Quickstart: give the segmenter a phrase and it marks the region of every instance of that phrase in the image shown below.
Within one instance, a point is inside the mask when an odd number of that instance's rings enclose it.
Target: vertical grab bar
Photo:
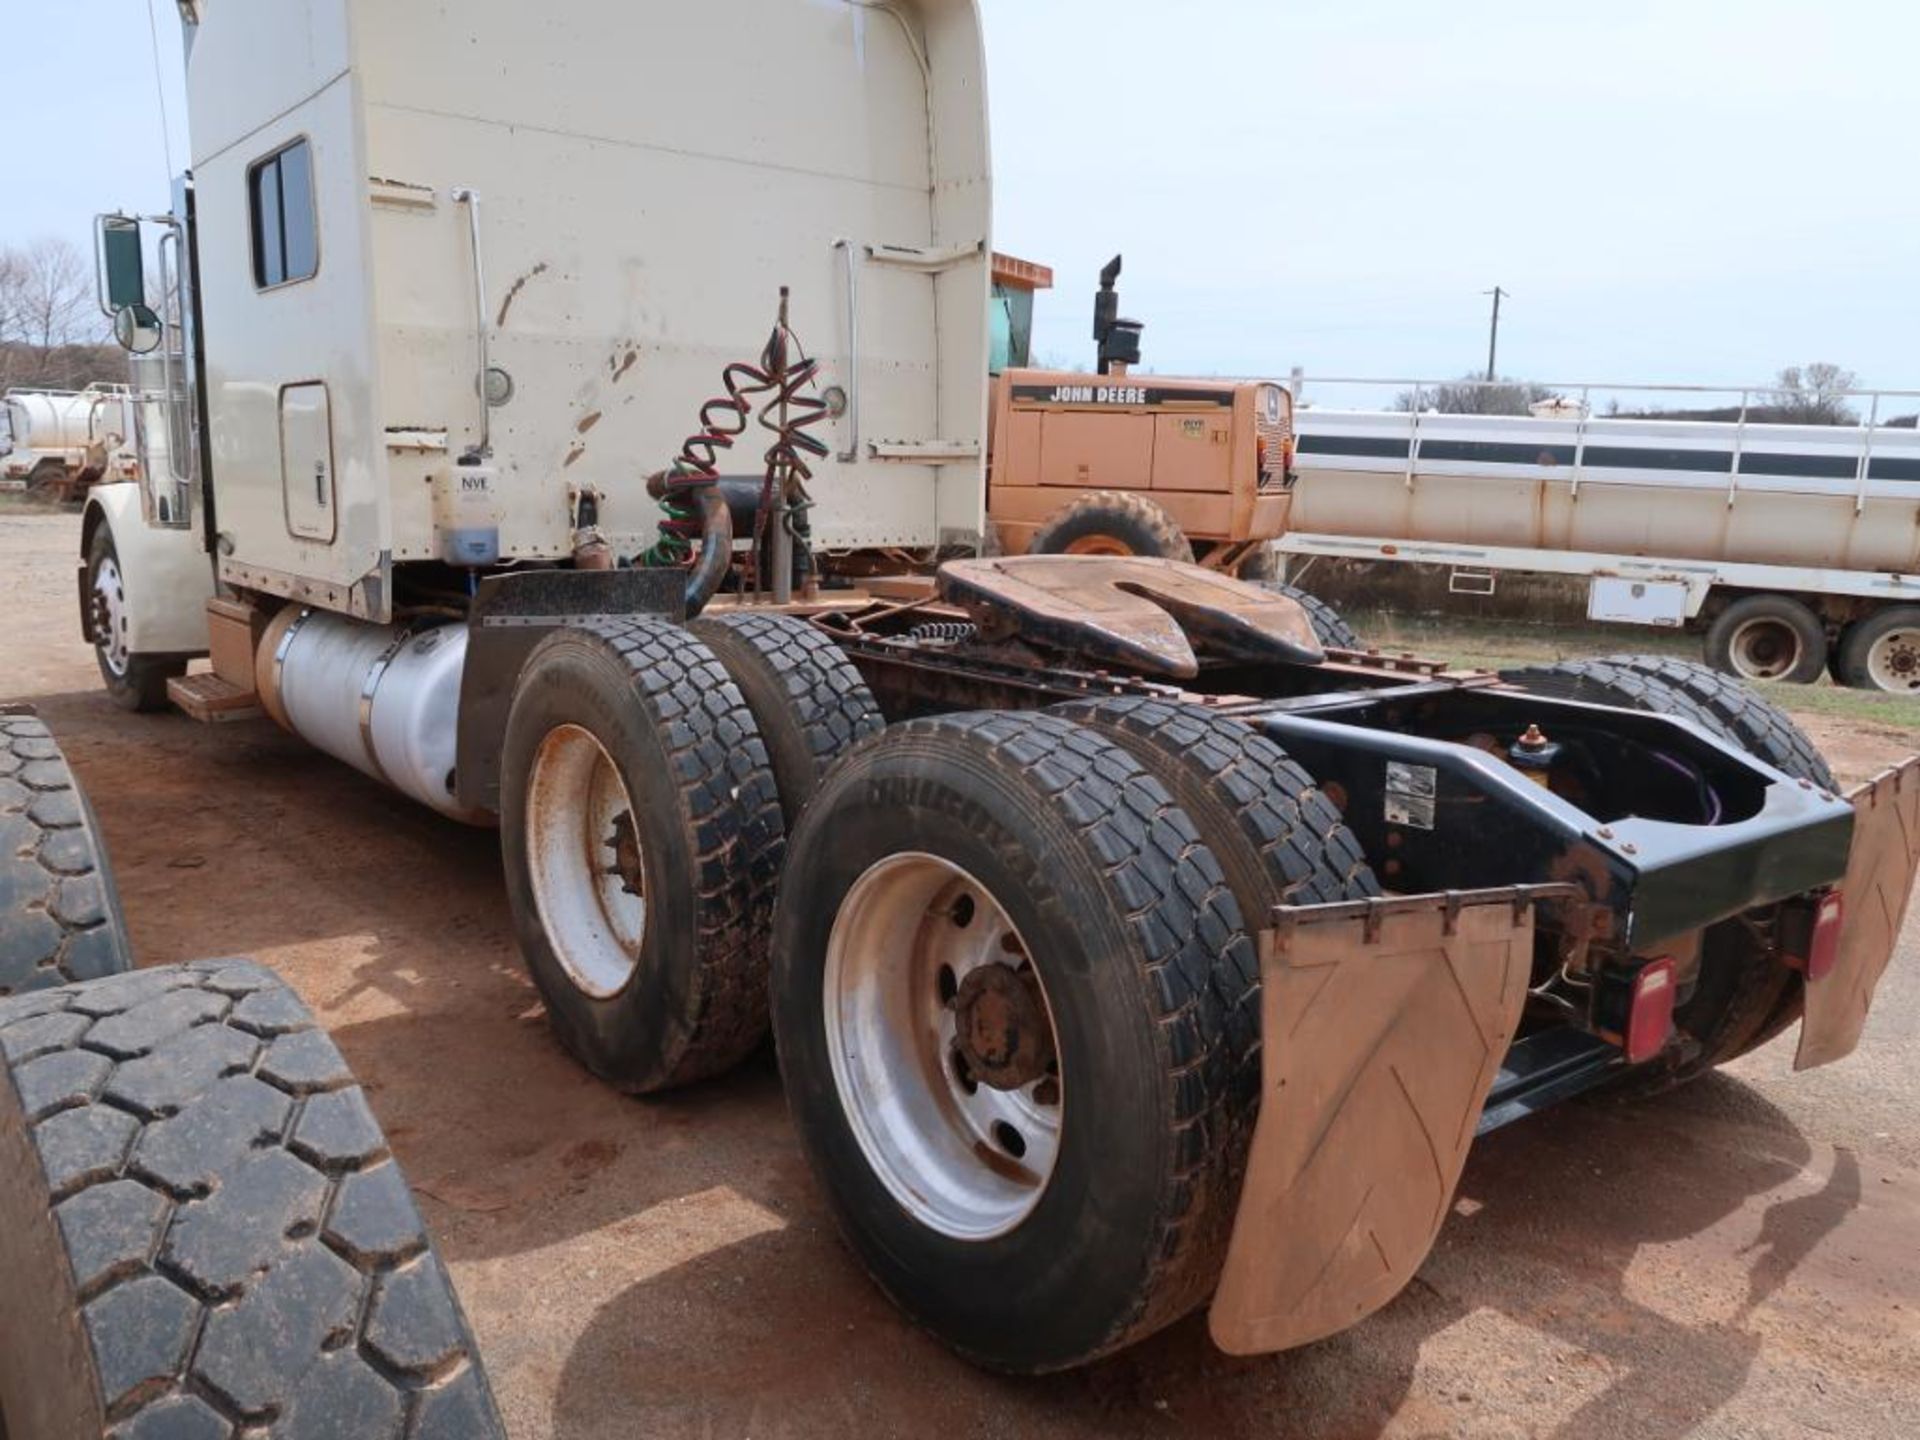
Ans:
[[[490,348],[490,326],[487,311],[488,296],[485,275],[480,208],[482,203],[476,191],[465,187],[452,190],[451,199],[468,207],[473,258],[479,368],[477,390],[481,411],[480,441],[475,453],[483,457],[491,455],[491,411],[493,407],[489,391],[492,371]]]
[[[846,417],[848,424],[849,440],[847,448],[836,457],[841,463],[856,463],[859,459],[861,428],[860,419],[861,365],[858,292],[859,263],[856,242],[845,238],[833,242],[844,258],[846,293],[846,319],[849,354]]]

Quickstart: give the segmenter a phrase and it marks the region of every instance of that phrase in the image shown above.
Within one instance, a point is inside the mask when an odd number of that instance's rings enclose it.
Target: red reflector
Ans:
[[[1819,981],[1832,972],[1839,960],[1839,945],[1844,919],[1844,901],[1839,891],[1828,894],[1821,902],[1817,912],[1805,965],[1805,978],[1810,983]]]
[[[1624,1048],[1627,1063],[1638,1064],[1653,1059],[1664,1049],[1672,1034],[1675,999],[1675,962],[1671,959],[1660,959],[1649,964],[1640,971],[1634,983]]]

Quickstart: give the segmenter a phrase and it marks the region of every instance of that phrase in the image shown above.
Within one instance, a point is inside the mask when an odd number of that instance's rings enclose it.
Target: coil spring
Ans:
[[[691,491],[718,483],[720,453],[731,450],[756,421],[776,437],[764,456],[765,474],[756,524],[755,553],[759,552],[776,485],[785,475],[795,490],[789,525],[798,538],[811,536],[809,513],[814,503],[803,487],[814,477],[809,461],[828,457],[831,448],[810,430],[831,418],[828,404],[808,391],[818,376],[819,363],[809,357],[783,320],[772,333],[757,365],[737,361],[722,372],[726,394],[709,400],[700,409],[700,430],[687,439],[669,471],[660,505],[663,512],[659,541],[641,563],[661,568],[687,564],[702,530],[698,510],[685,499]]]
[[[950,645],[965,643],[975,639],[978,633],[977,626],[963,621],[935,621],[921,624],[908,631],[908,638],[916,643]]]

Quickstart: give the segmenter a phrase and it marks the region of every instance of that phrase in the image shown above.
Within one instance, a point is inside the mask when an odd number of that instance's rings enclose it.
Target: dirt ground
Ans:
[[[1359,1437],[1899,1437],[1915,1435],[1920,1393],[1920,927],[1910,926],[1861,1053],[1842,1066],[1795,1078],[1788,1041],[1657,1103],[1588,1100],[1488,1137],[1472,1155],[1457,1212],[1414,1285],[1381,1315],[1337,1338],[1291,1355],[1241,1362],[1213,1352],[1199,1317],[1089,1372],[1019,1383],[976,1373],[904,1323],[840,1245],[790,1132],[770,1055],[723,1082],[657,1102],[622,1099],[582,1074],[554,1044],[514,953],[493,836],[444,823],[260,722],[213,730],[179,717],[129,718],[105,701],[74,617],[75,518],[0,513],[0,700],[32,700],[55,728],[101,813],[142,963],[249,953],[286,974],[330,1027],[370,1092],[450,1264],[516,1440],[544,1437],[1134,1436]],[[1864,777],[1920,739],[1895,727],[1818,715],[1808,721],[1848,781]]]

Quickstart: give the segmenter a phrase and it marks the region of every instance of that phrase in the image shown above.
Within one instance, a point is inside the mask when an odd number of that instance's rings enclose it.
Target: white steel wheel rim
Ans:
[[[1739,626],[1731,638],[1730,653],[1736,670],[1742,678],[1753,680],[1778,680],[1792,673],[1801,660],[1803,645],[1800,636],[1785,622],[1772,618],[1755,618]]]
[[[97,647],[114,675],[125,676],[131,659],[128,644],[128,617],[123,582],[115,557],[107,556],[100,561],[95,572],[92,588],[94,607],[93,621]]]
[[[1920,627],[1899,627],[1881,636],[1869,647],[1867,659],[1868,674],[1874,685],[1881,690],[1900,693],[1920,692]]]
[[[647,923],[647,906],[641,877],[644,860],[634,808],[624,781],[605,748],[589,730],[567,723],[548,732],[536,754],[528,787],[524,836],[531,887],[541,925],[554,956],[576,988],[600,1000],[624,991],[636,972]]]
[[[1017,1089],[1003,1089],[969,1078],[959,1037],[961,990],[979,991],[983,980],[1005,983],[1005,975],[968,977],[994,968],[1012,975],[1037,1004],[1032,1014],[1045,1028],[1044,1048],[1057,1055],[1057,1031],[1037,963],[992,893],[961,868],[932,855],[905,852],[870,867],[851,888],[833,923],[823,976],[825,1032],[833,1076],[844,1114],[869,1166],[898,1203],[921,1224],[952,1240],[988,1241],[1016,1229],[1036,1209],[1058,1165],[1064,1108],[1058,1061]]]

